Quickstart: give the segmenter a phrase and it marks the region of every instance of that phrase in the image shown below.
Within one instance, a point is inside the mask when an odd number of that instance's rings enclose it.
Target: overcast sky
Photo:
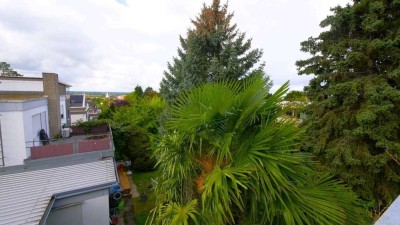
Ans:
[[[58,0],[0,0],[0,61],[6,61],[16,70],[26,76],[41,76],[42,71],[58,73],[61,80],[72,85],[71,90],[100,91],[132,91],[137,84],[144,88],[150,86],[157,90],[167,64],[176,55],[179,44],[179,35],[186,36],[187,28],[191,26],[190,20],[200,12],[203,2],[210,4],[210,0]],[[229,0],[229,11],[235,14],[234,21],[238,26],[239,30],[246,33],[248,37],[253,39],[253,48],[261,48],[264,52],[263,60],[266,64],[265,71],[273,80],[275,89],[287,80],[291,80],[291,89],[301,90],[308,82],[310,76],[298,76],[295,65],[295,60],[304,59],[308,56],[300,51],[300,42],[311,36],[316,36],[320,33],[319,22],[330,13],[329,8],[339,4],[343,6],[351,0]]]

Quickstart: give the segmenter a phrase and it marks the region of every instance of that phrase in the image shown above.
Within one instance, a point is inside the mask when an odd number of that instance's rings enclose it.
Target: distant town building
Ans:
[[[76,95],[70,95],[70,100],[71,120],[71,124],[73,124],[77,122],[78,121],[88,121],[88,112],[89,108],[86,102],[86,95],[84,94],[80,94]]]
[[[29,157],[30,153],[27,149],[40,140],[39,133],[42,129],[50,137],[52,137],[60,135],[62,124],[68,124],[70,120],[69,109],[69,100],[67,94],[67,89],[71,86],[58,80],[58,75],[51,73],[43,73],[43,78],[23,77],[0,77],[0,144],[0,166],[10,166],[24,163],[23,160]]]

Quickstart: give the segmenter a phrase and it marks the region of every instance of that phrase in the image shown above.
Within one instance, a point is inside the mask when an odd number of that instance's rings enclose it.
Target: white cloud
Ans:
[[[192,0],[127,0],[122,4],[112,0],[61,0],[57,1],[47,0],[0,0],[0,61],[10,62],[14,68],[27,76],[40,76],[41,72],[57,72],[62,80],[73,85],[72,90],[103,91],[132,91],[136,85],[151,86],[157,90],[167,64],[176,54],[176,50],[179,46],[179,35],[185,36],[187,28],[191,26],[190,22],[200,11],[204,1]],[[312,35],[317,35],[319,31],[318,24],[329,12],[329,8],[338,4],[344,5],[347,0],[275,0],[271,1],[251,0],[230,0],[229,10],[235,12],[234,20],[241,31],[246,32],[248,37],[253,39],[253,47],[265,49],[263,59],[267,64],[266,71],[278,86],[289,79],[298,88],[307,83],[308,77],[299,77],[294,69],[295,61],[307,56],[299,52],[300,47],[299,43]],[[205,0],[208,5],[212,0]]]

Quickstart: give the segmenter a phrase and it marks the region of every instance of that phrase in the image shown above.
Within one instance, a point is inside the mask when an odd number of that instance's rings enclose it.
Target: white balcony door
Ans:
[[[39,132],[42,128],[43,129],[46,131],[47,134],[47,123],[46,112],[43,112],[32,116],[32,133],[35,141],[38,141],[39,139]],[[35,145],[37,144],[36,142]]]

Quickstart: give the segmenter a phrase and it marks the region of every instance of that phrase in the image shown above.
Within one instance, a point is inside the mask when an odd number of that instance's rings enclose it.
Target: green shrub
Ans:
[[[146,129],[132,125],[131,125],[127,127],[126,126],[124,135],[125,141],[125,146],[124,153],[131,161],[133,170],[142,171],[150,171],[154,170],[156,162],[152,157],[151,143],[149,135]]]
[[[93,120],[85,121],[79,120],[75,122],[75,126],[78,127],[83,128],[85,132],[86,133],[90,133],[90,130],[93,128],[98,127],[104,125],[108,125],[107,121],[103,120]]]

